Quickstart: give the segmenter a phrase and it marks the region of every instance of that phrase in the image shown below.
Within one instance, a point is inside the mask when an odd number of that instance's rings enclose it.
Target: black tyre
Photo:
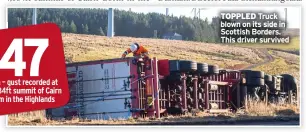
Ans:
[[[218,74],[219,72],[219,66],[217,65],[208,65],[208,72],[211,74]]]
[[[260,78],[247,78],[247,85],[252,86],[261,86],[265,85],[264,79]]]
[[[265,82],[272,82],[273,80],[272,76],[267,74],[266,74],[264,78],[265,80]]]
[[[208,73],[209,69],[208,71],[208,64],[206,63],[197,63],[197,72],[201,74]]]
[[[281,88],[283,92],[289,92],[291,90],[296,91],[297,89],[297,84],[296,79],[291,75],[287,74],[283,74],[281,75],[283,78],[281,84]]]
[[[172,72],[179,72],[180,71],[180,67],[179,62],[181,61],[177,60],[169,60],[169,71]]]
[[[264,78],[264,72],[260,71],[250,71],[252,72],[247,72],[247,76],[251,78]]]
[[[282,74],[281,76],[286,80],[293,82],[297,83],[296,82],[296,80],[292,75],[286,74]]]
[[[185,60],[181,60],[180,63],[180,71],[183,72],[193,72],[197,70],[197,62],[193,61]]]

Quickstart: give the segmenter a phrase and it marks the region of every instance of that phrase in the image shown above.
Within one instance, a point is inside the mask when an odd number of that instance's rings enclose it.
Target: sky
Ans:
[[[285,16],[285,7],[225,7],[221,7],[207,8],[207,7],[202,10],[201,11],[200,15],[201,19],[203,19],[208,18],[209,22],[214,16],[218,16],[219,11],[226,10],[233,10],[233,8],[236,10],[246,10],[272,12],[277,12],[280,14],[280,18],[284,20]],[[300,28],[301,18],[301,11],[299,7],[287,7],[287,14],[288,28]],[[192,12],[193,7],[169,7],[169,15],[179,16],[182,15],[188,17],[192,17],[194,16],[194,12]],[[154,12],[159,13],[166,14],[166,8],[164,7],[133,7],[130,9],[134,12],[145,13]],[[129,11],[127,10],[129,10],[128,6],[127,8],[121,8],[117,8],[116,9]],[[198,9],[197,7],[197,13],[199,8]]]

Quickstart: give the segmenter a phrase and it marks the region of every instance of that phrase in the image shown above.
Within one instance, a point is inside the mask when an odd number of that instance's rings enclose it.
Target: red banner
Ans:
[[[49,23],[0,30],[0,39],[1,43],[0,50],[0,115],[37,110],[60,107],[66,104],[69,99],[69,93],[64,54],[61,32],[57,25]]]

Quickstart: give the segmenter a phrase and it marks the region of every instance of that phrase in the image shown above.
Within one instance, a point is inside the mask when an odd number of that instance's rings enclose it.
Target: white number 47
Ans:
[[[14,69],[15,71],[15,76],[22,76],[23,74],[23,69],[26,69],[26,62],[23,61],[23,39],[14,39],[9,47],[5,53],[0,61],[0,69]],[[49,44],[48,45],[49,41],[48,39],[24,39],[24,46],[38,46],[38,47],[35,52],[32,59],[30,71],[30,76],[38,76],[39,74],[39,68],[41,57],[45,51]],[[9,62],[9,60],[13,55],[14,51],[15,53],[15,62]]]

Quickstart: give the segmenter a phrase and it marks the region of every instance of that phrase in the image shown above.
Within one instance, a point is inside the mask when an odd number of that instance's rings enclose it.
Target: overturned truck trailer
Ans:
[[[296,84],[294,78],[289,75],[275,76],[267,75],[260,71],[243,70],[243,71],[219,69],[218,65],[209,65],[206,63],[198,63],[194,61],[184,60],[167,60],[169,59],[158,60],[154,58],[150,60],[150,67],[145,66],[146,63],[140,58],[125,58],[123,59],[113,59],[73,63],[67,64],[67,74],[70,91],[70,101],[64,106],[59,108],[47,109],[46,112],[47,117],[51,119],[69,119],[76,117],[83,119],[125,119],[130,118],[153,117],[158,118],[162,116],[183,114],[187,112],[197,111],[216,112],[234,112],[239,108],[244,108],[246,101],[246,97],[250,96],[258,100],[287,101],[294,102],[296,99]]]

